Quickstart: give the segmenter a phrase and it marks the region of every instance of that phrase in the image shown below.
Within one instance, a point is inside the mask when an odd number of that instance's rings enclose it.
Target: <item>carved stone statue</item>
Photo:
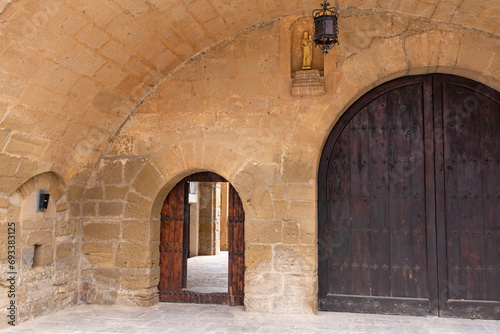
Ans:
[[[308,32],[304,32],[304,36],[302,39],[303,58],[303,62],[302,69],[304,70],[308,70],[312,68],[312,36],[309,36]]]

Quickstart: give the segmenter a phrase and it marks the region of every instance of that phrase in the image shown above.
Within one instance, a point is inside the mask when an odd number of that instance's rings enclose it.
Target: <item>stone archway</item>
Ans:
[[[225,179],[214,173],[196,173],[181,180],[170,192],[164,202],[161,215],[160,252],[160,279],[158,287],[160,294],[160,301],[220,304],[243,305],[244,293],[245,251],[244,229],[245,215],[241,200],[233,186],[229,184],[228,219],[229,237],[228,292],[210,293],[197,292],[189,290],[187,284],[187,262],[189,250],[189,230],[190,226],[189,219],[189,182],[227,182]]]

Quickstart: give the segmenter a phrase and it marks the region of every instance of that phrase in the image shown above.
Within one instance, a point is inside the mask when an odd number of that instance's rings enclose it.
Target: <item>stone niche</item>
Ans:
[[[313,36],[313,19],[309,17],[302,17],[295,20],[290,29],[291,33],[291,40],[290,65],[292,81],[292,96],[310,96],[325,95],[324,64],[324,56],[320,49],[314,46],[314,42],[312,49],[312,65],[311,69],[303,69],[303,57],[302,40],[304,36],[304,32],[308,32],[309,36]]]

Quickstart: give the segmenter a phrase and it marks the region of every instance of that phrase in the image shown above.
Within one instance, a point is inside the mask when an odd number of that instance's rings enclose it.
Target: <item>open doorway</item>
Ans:
[[[244,285],[244,213],[241,201],[235,189],[223,178],[213,173],[198,173],[187,177],[177,184],[168,195],[162,208],[161,219],[160,252],[160,280],[159,285],[160,301],[243,305]]]
[[[228,222],[229,184],[225,182],[189,182],[189,209],[190,213],[189,230],[189,251],[187,263],[187,283],[185,289],[192,292],[211,293],[223,293],[228,291],[228,248]]]

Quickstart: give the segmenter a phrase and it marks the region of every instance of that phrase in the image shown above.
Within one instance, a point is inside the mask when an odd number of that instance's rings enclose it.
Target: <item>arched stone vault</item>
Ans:
[[[162,202],[172,187],[184,177],[194,172],[206,170],[220,174],[234,185],[241,197],[247,214],[246,305],[249,310],[268,312],[314,312],[316,308],[317,233],[316,228],[316,179],[318,160],[325,140],[340,115],[358,98],[375,86],[399,76],[440,72],[461,75],[486,83],[494,88],[499,87],[496,65],[498,38],[491,35],[402,15],[354,11],[344,19],[345,33],[356,32],[360,23],[370,27],[339,46],[325,64],[326,95],[314,98],[294,98],[289,95],[290,81],[287,67],[289,54],[285,37],[294,17],[272,21],[237,37],[195,57],[166,79],[148,99],[138,107],[102,155],[101,164],[95,171],[89,186],[101,185],[106,188],[105,171],[116,163],[122,166],[124,178],[121,185],[128,189],[122,219],[140,222],[149,232],[150,238],[146,243],[130,245],[127,251],[137,253],[142,249],[148,260],[135,262],[136,273],[150,278],[145,286],[122,290],[116,302],[152,303],[158,275],[157,266],[159,234],[159,216]],[[476,63],[479,49],[481,61]],[[117,249],[116,258],[123,258]],[[273,44],[279,36],[279,45]],[[122,238],[123,245],[130,243]]]
[[[166,77],[193,56],[262,22],[295,15],[307,15],[319,5],[314,0],[246,1],[200,0],[192,1],[113,1],[109,0],[89,1],[77,0],[66,2],[60,1],[19,0],[0,2],[0,14],[3,22],[0,31],[0,79],[2,104],[0,108],[2,136],[13,142],[19,142],[26,148],[21,150],[12,145],[3,148],[2,164],[10,167],[1,178],[2,191],[9,194],[30,177],[47,169],[55,170],[66,179],[84,183],[110,138],[150,92]],[[354,8],[369,12],[402,15],[449,25],[497,36],[500,28],[498,2],[491,0],[468,0],[460,2],[450,0],[392,1],[357,1],[337,1],[342,17],[348,17]],[[356,31],[348,32],[342,19],[341,40],[349,43]],[[358,23],[357,33],[374,28],[371,20]]]
[[[500,5],[494,0],[338,1],[341,13],[340,44],[325,59],[326,95],[317,97],[291,97],[289,26],[318,6],[318,0],[246,1],[204,0],[148,1],[81,0],[44,2],[36,0],[0,1],[0,67],[0,191],[7,197],[32,176],[49,170],[58,173],[68,186],[69,214],[81,236],[80,255],[81,284],[80,300],[93,303],[154,304],[158,272],[159,215],[162,202],[174,184],[195,171],[212,171],[228,179],[238,191],[246,212],[246,305],[249,310],[280,313],[310,313],[316,311],[316,242],[316,180],[319,157],[327,137],[339,117],[357,99],[377,85],[400,76],[440,72],[465,76],[500,90]]]

